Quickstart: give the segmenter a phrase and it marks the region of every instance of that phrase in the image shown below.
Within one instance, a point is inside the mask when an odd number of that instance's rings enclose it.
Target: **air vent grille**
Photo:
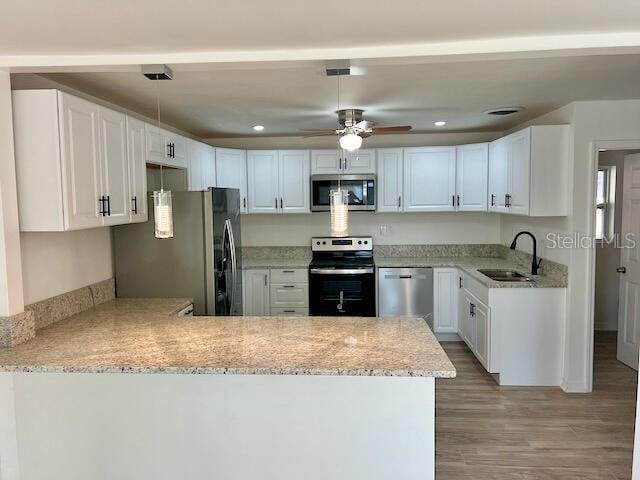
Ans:
[[[506,116],[513,115],[525,109],[522,107],[499,107],[501,108],[496,108],[485,111],[484,113],[488,115],[499,116]]]

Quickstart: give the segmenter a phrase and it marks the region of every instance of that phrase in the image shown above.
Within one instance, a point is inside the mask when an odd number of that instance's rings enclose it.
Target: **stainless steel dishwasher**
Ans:
[[[432,330],[433,328],[433,268],[378,268],[377,284],[378,288],[378,316],[382,317],[397,316],[412,316],[424,318]]]

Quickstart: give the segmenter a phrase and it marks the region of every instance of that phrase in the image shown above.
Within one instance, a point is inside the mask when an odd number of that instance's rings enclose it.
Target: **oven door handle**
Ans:
[[[374,268],[368,268],[346,269],[320,268],[311,268],[310,271],[311,274],[338,275],[346,275],[369,274],[374,274]]]

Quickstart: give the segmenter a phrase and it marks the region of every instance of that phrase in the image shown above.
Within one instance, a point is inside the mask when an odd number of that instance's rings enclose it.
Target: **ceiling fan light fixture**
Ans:
[[[443,120],[438,120],[440,121],[435,121],[434,124],[435,126],[440,127],[444,126],[448,123],[447,122]]]
[[[339,142],[341,148],[348,151],[354,151],[360,148],[362,144],[363,139],[358,135],[352,132],[344,134],[340,137]]]
[[[253,130],[257,132],[261,132],[264,131],[265,127],[262,125],[254,125],[252,128]]]

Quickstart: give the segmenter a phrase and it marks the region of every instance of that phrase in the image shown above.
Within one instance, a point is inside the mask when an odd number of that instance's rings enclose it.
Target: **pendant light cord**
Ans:
[[[158,128],[160,131],[161,127],[161,123],[160,116],[161,116],[160,109],[160,97],[158,92],[156,96],[157,104],[157,112]],[[164,191],[163,186],[164,186],[163,181],[163,167],[161,163],[160,166],[160,174],[161,188],[161,192],[163,192]]]

